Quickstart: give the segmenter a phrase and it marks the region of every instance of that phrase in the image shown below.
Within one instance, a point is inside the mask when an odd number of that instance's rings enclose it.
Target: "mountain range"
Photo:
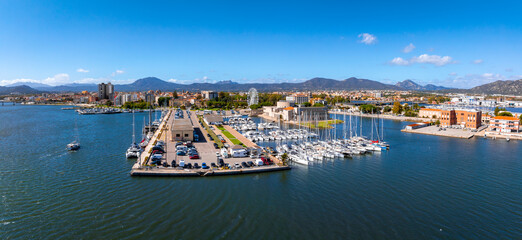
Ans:
[[[158,90],[167,91],[200,91],[204,90],[223,91],[247,91],[251,88],[256,88],[259,92],[276,91],[306,91],[329,90],[402,90],[455,92],[483,94],[505,94],[522,95],[522,80],[510,81],[499,81],[475,87],[471,89],[452,89],[440,86],[430,84],[422,86],[411,80],[405,80],[394,85],[366,79],[352,78],[341,80],[337,80],[325,78],[315,78],[299,83],[239,83],[227,80],[214,83],[202,83],[182,84],[169,82],[153,77],[139,79],[132,83],[128,84],[116,84],[114,88],[119,92]],[[6,94],[15,93],[28,94],[42,92],[66,92],[97,91],[97,84],[71,84],[56,86],[51,86],[31,83],[33,88],[24,83],[20,83],[24,85],[12,85],[4,87],[0,87],[0,94]]]
[[[431,84],[428,84],[423,86],[416,83],[411,80],[408,79],[398,83],[394,85],[397,86],[401,88],[409,90],[426,91],[434,91],[439,90],[450,89],[448,88]]]

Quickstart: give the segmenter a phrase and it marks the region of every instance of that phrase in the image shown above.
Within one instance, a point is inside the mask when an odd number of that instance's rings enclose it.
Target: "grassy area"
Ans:
[[[320,128],[318,129],[325,128],[334,128],[330,125],[343,123],[343,121],[342,120],[334,119],[336,120],[331,120],[325,121],[327,120],[320,121],[316,123],[317,122],[301,123],[302,126],[313,128]]]
[[[222,126],[217,126],[217,127],[234,145],[242,145],[244,144],[240,141],[233,135]]]
[[[221,142],[217,136],[209,127],[204,121],[202,116],[199,116],[199,120],[200,119],[203,126],[213,139],[216,144],[217,144],[219,148],[221,148],[223,147],[223,143]]]

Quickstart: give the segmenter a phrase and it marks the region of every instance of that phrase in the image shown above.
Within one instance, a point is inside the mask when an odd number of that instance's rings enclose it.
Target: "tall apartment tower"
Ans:
[[[107,84],[103,83],[98,84],[98,98],[99,100],[103,99],[107,99],[112,100],[114,97],[114,85],[112,85],[109,81]]]

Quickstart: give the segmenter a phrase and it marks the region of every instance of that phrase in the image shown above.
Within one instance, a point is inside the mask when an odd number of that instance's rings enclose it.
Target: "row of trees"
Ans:
[[[151,107],[151,104],[142,100],[140,100],[136,102],[125,102],[122,107],[128,109],[147,109]]]

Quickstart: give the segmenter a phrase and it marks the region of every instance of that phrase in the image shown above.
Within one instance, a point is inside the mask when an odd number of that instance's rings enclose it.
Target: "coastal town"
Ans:
[[[17,102],[23,104],[47,104],[74,105],[76,109],[84,109],[83,114],[130,112],[129,109],[145,110],[151,108],[161,107],[200,110],[237,110],[249,116],[258,116],[272,122],[281,121],[291,124],[299,124],[299,120],[304,122],[303,115],[315,121],[327,121],[333,113],[346,114],[413,122],[404,129],[405,132],[428,134],[452,137],[469,138],[473,136],[483,136],[492,138],[521,139],[520,126],[522,115],[517,109],[522,109],[522,97],[514,95],[477,95],[420,91],[370,90],[344,91],[313,91],[294,92],[284,91],[258,93],[255,89],[255,99],[251,99],[252,92],[232,92],[203,90],[199,91],[153,91],[121,92],[115,91],[114,85],[109,82],[98,84],[98,91],[62,92],[53,92],[37,94],[13,95],[4,96],[2,102]]]
[[[343,158],[388,150],[391,146],[383,140],[383,119],[412,122],[400,130],[406,134],[421,134],[468,139],[475,137],[510,140],[522,140],[521,128],[522,114],[516,111],[522,104],[522,99],[517,96],[493,95],[475,95],[412,91],[373,90],[341,91],[259,92],[253,87],[247,92],[231,92],[206,90],[198,91],[154,91],[120,92],[110,83],[99,83],[96,91],[47,93],[11,96],[4,97],[3,102],[17,102],[24,105],[64,105],[63,110],[75,110],[79,115],[149,112],[149,121],[143,127],[141,140],[136,140],[133,133],[133,142],[127,151],[127,157],[137,159],[130,176],[213,176],[278,171],[291,169],[289,163],[307,165],[317,160]],[[363,132],[362,118],[372,118],[371,135]],[[81,147],[76,140],[67,147],[76,150]],[[255,122],[250,118],[257,118],[259,122]],[[337,136],[339,128],[343,132]]]
[[[395,239],[522,239],[522,17],[522,1],[205,1],[23,1],[0,1],[0,183],[0,240],[25,239],[245,239],[250,240]]]

